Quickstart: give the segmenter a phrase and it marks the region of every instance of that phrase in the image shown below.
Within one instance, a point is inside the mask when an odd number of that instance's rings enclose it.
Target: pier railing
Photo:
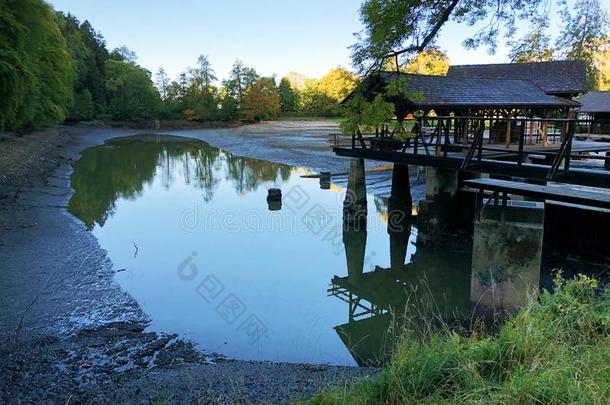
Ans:
[[[604,167],[610,168],[610,142],[598,142],[587,140],[576,140],[576,136],[583,137],[591,127],[593,120],[581,119],[514,117],[451,116],[419,117],[406,123],[404,133],[393,131],[394,123],[389,123],[373,133],[364,134],[360,132],[348,136],[334,135],[335,152],[341,155],[425,166],[450,167],[455,169],[552,181],[562,180],[571,170],[572,161],[576,159],[589,159],[606,163],[597,170],[604,172]],[[610,180],[603,180],[604,184],[610,185]],[[583,177],[577,172],[577,177]]]

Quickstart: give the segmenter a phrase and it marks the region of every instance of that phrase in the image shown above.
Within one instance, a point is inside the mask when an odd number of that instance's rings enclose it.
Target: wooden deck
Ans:
[[[485,190],[500,193],[514,194],[541,200],[542,201],[548,200],[601,208],[610,209],[610,191],[589,189],[562,184],[540,185],[521,182],[510,181],[494,179],[474,179],[470,180],[465,180],[464,184],[468,187],[479,190]]]

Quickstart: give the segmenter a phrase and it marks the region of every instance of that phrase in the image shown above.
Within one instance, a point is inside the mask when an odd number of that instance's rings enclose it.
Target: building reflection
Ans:
[[[520,267],[518,271],[508,272],[491,244],[486,250],[476,244],[476,236],[474,245],[464,240],[459,244],[455,241],[448,245],[431,244],[424,238],[420,238],[410,215],[410,206],[401,206],[391,202],[384,204],[376,199],[377,210],[387,218],[387,226],[390,266],[386,268],[367,262],[366,247],[367,238],[366,229],[358,229],[344,225],[343,237],[346,259],[347,275],[332,277],[329,293],[348,304],[347,322],[334,328],[356,362],[362,366],[380,366],[388,361],[396,343],[410,332],[409,336],[424,334],[437,327],[462,329],[481,322],[497,322],[516,310],[541,288],[541,281],[549,278],[556,265]],[[478,227],[485,230],[479,222]]]
[[[469,253],[440,251],[420,245],[407,262],[408,246],[416,240],[414,229],[406,220],[404,227],[388,226],[388,242],[391,264],[389,268],[374,266],[368,271],[365,264],[366,250],[366,229],[344,229],[343,237],[347,267],[347,276],[334,276],[331,283],[330,294],[348,303],[348,323],[336,326],[335,330],[357,363],[362,366],[381,366],[386,362],[405,327],[413,328],[428,327],[433,324],[458,324],[467,319],[471,308],[470,293],[470,277],[471,259]],[[391,215],[387,223],[392,224]]]

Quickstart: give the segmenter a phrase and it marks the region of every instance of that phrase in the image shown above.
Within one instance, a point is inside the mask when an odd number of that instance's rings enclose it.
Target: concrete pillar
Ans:
[[[426,168],[426,199],[419,201],[418,218],[418,243],[426,245],[438,244],[450,226],[457,203],[456,197],[458,189],[458,170],[435,168],[429,168]]]
[[[357,159],[351,161],[348,181],[348,185],[346,195],[343,204],[343,215],[344,225],[347,225],[348,227],[361,226],[366,224],[367,209],[366,188],[364,164],[364,159]]]
[[[450,199],[454,197],[458,189],[458,170],[441,168],[427,167],[426,170],[426,199],[436,199],[443,198]]]
[[[499,206],[488,206],[483,209],[480,220],[475,222],[473,242],[471,288],[471,298],[476,315],[488,318],[501,318],[526,303],[528,295],[538,292],[540,277],[540,268],[543,240],[544,209],[542,203],[526,202],[514,202],[505,207]]]

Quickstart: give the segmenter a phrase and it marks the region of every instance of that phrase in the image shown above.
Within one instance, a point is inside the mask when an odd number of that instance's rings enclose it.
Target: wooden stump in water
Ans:
[[[271,188],[269,189],[268,190],[267,202],[274,201],[281,201],[282,198],[281,189],[277,188]]]

